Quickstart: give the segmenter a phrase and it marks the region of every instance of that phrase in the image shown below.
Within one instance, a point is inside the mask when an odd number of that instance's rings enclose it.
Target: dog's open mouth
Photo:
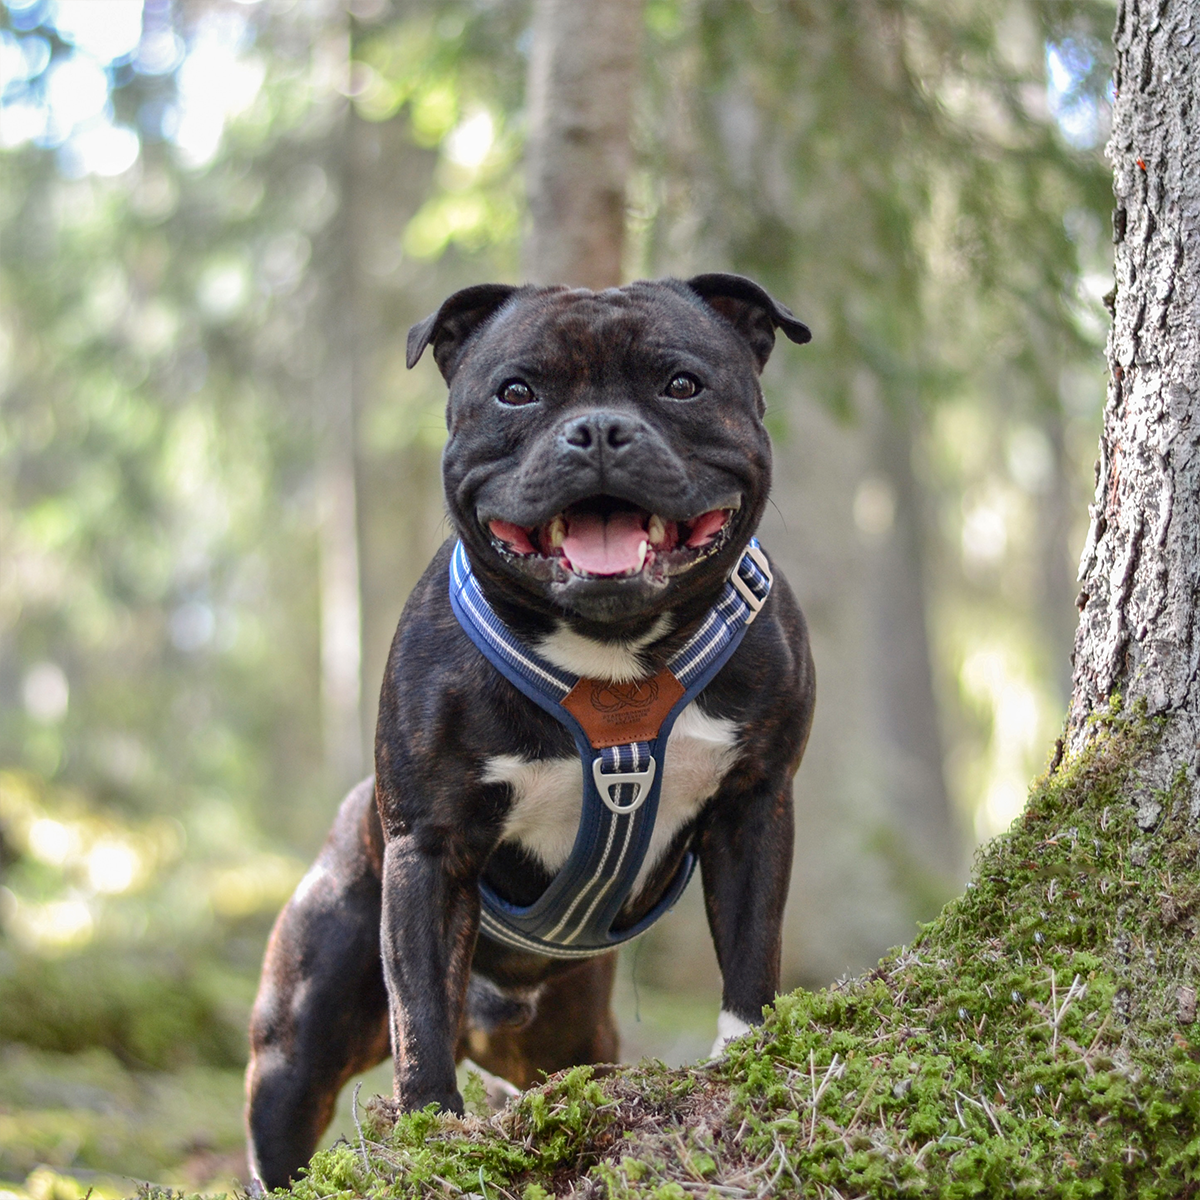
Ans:
[[[718,551],[726,539],[735,509],[715,508],[686,521],[672,521],[627,502],[605,496],[594,496],[569,506],[543,525],[525,527],[494,518],[487,523],[495,547],[505,553],[530,561],[530,566],[542,562],[563,568],[579,577],[613,578],[652,573],[678,574]]]

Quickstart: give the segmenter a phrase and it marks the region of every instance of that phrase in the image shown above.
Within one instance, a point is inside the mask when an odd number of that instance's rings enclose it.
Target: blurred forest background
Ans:
[[[323,836],[342,790],[369,769],[375,702],[387,646],[406,595],[447,530],[438,480],[444,386],[430,363],[404,371],[404,332],[460,285],[522,278],[531,0],[2,0],[0,45],[0,1192],[69,1200],[94,1183],[127,1193],[131,1177],[203,1186],[238,1174],[245,1020],[269,924]],[[1008,826],[1060,725],[1068,693],[1074,591],[1102,401],[1111,188],[1105,161],[1113,4],[1095,0],[645,0],[627,194],[625,278],[733,269],[758,279],[814,328],[811,347],[779,346],[765,376],[778,479],[762,538],[795,587],[812,629],[820,688],[816,724],[798,781],[796,864],[786,928],[785,984],[815,986],[866,967],[961,887],[973,845]],[[619,1005],[627,1057],[698,1058],[711,1042],[720,989],[697,889],[623,960]]]

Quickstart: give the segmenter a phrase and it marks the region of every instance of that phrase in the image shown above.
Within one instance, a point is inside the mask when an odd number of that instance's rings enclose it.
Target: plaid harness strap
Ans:
[[[674,720],[713,678],[735,650],[769,594],[773,575],[756,539],[751,540],[723,588],[721,596],[693,634],[656,677],[622,685],[581,678],[553,664],[522,642],[491,608],[475,580],[461,540],[451,558],[449,589],[454,614],[477,648],[508,681],[572,732],[581,761],[583,798],[580,822],[571,853],[541,897],[530,906],[511,905],[481,881],[481,928],[490,938],[514,948],[561,959],[580,959],[603,953],[641,934],[670,909],[685,889],[696,864],[690,849],[661,899],[644,918],[628,929],[613,931],[612,924],[631,894],[651,841],[663,779],[664,752]]]

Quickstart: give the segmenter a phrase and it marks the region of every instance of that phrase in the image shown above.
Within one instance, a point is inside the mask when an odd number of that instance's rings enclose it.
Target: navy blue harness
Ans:
[[[462,628],[493,666],[514,686],[571,731],[582,762],[583,795],[580,823],[571,853],[542,896],[529,907],[510,904],[481,882],[481,930],[493,939],[514,948],[562,959],[584,958],[608,951],[642,933],[674,905],[690,880],[696,856],[689,850],[661,900],[635,926],[615,932],[611,925],[629,897],[650,844],[663,780],[664,753],[671,729],[680,712],[702,691],[733,653],[770,592],[772,576],[765,556],[753,538],[704,621],[655,678],[620,685],[579,677],[552,664],[517,638],[488,604],[473,575],[462,542],[456,545],[450,568],[450,600]]]

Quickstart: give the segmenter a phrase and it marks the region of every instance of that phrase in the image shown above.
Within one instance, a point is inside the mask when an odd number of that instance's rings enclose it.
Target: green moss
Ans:
[[[487,1093],[480,1073],[475,1070],[470,1070],[461,1089],[466,1112],[474,1116],[485,1117],[489,1110]]]
[[[1192,986],[1200,880],[1184,775],[1153,798],[1162,809],[1155,829],[1136,826],[1138,770],[1156,746],[1161,727],[1141,712],[1121,715],[1116,708],[1096,721],[1089,749],[1037,781],[1025,818],[980,854],[971,886],[906,947],[863,978],[820,992],[781,996],[762,1028],[739,1040],[717,1063],[675,1072],[650,1063],[599,1079],[583,1068],[555,1078],[488,1122],[416,1113],[376,1124],[370,1143],[318,1155],[296,1197],[441,1194],[456,1189],[491,1196],[493,1186],[536,1200],[591,1175],[599,1192],[616,1198],[700,1195],[712,1186],[758,1194],[893,1196],[1179,1197],[1200,1192],[1200,1054],[1179,989]]]
[[[360,1145],[340,1144],[314,1158],[306,1177],[292,1189],[298,1200],[319,1200],[333,1196],[418,1196],[445,1186],[485,1195],[488,1185],[511,1186],[514,1182],[543,1183],[559,1173],[580,1174],[596,1161],[596,1147],[604,1130],[615,1121],[615,1104],[605,1094],[590,1067],[580,1067],[556,1077],[545,1087],[526,1093],[499,1117],[489,1120],[472,1116],[461,1120],[429,1109],[393,1117],[382,1104],[369,1107]]]

